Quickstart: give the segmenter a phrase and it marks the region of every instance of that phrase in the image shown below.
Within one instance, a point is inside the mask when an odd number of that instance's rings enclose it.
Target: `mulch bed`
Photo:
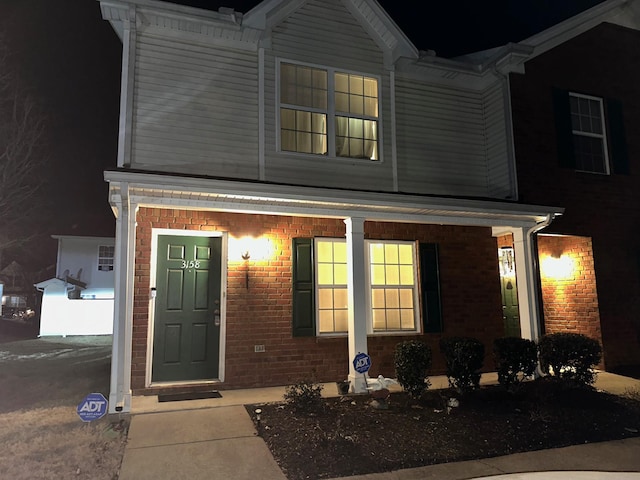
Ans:
[[[640,436],[640,396],[635,394],[633,399],[599,392],[591,388],[565,389],[547,378],[521,385],[517,392],[508,392],[500,386],[488,386],[462,396],[450,389],[427,391],[419,401],[413,400],[404,393],[391,393],[386,411],[371,407],[372,398],[367,395],[352,395],[322,400],[320,407],[301,412],[288,403],[247,405],[247,410],[278,463],[289,479],[327,478],[389,471],[441,463],[486,458],[520,452]],[[458,398],[459,406],[446,411],[449,398]],[[260,422],[256,421],[256,408],[261,409]]]

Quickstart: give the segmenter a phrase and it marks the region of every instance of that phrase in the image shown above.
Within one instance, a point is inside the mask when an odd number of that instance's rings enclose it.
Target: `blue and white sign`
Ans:
[[[105,397],[100,393],[89,393],[80,403],[77,407],[77,412],[83,422],[90,422],[102,418],[107,412],[108,403]]]
[[[367,354],[363,353],[358,353],[355,357],[353,361],[354,369],[355,367],[356,372],[364,374],[370,369],[371,365],[371,359]]]

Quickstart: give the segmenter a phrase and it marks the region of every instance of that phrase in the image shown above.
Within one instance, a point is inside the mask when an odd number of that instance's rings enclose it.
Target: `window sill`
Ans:
[[[385,163],[380,159],[374,160],[363,158],[345,157],[341,157],[326,155],[294,152],[278,150],[276,153],[285,157],[295,157],[300,159],[318,162],[318,158],[324,161],[334,162],[338,164],[344,164],[352,162],[356,164],[377,165]]]

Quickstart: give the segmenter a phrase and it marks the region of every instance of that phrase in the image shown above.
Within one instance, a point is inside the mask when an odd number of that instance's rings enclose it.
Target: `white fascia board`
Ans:
[[[224,40],[226,45],[235,45],[244,49],[249,48],[255,50],[263,32],[250,27],[242,26],[242,14],[231,10],[224,13],[179,5],[171,3],[152,0],[130,0],[126,1],[108,0],[101,0],[101,9],[103,18],[109,20],[122,40],[122,22],[129,20],[129,8],[135,8],[140,26],[152,32],[174,32],[193,39]]]
[[[113,241],[115,237],[109,237],[87,236],[64,235],[59,235],[53,234],[55,235],[51,235],[51,238],[56,239],[64,239],[81,240],[92,241],[90,240],[100,241],[104,241],[109,240]]]
[[[439,85],[455,87],[478,91],[482,91],[488,87],[499,77],[511,72],[524,73],[524,64],[530,57],[533,48],[515,44],[510,44],[479,55],[470,55],[453,59],[442,58],[428,52],[421,56],[419,60],[401,59],[397,62],[396,72],[418,80],[422,80]]]
[[[533,47],[532,59],[559,45],[579,35],[604,22],[609,22],[629,27],[640,28],[640,2],[636,0],[608,0],[553,26],[520,42],[518,44]]]
[[[608,22],[631,28],[640,29],[640,0],[607,0],[579,14],[569,18],[547,29],[517,43],[511,43],[483,51],[476,52],[453,59],[455,61],[477,65],[481,72],[485,72],[495,68],[501,73],[524,73],[524,63],[604,22]]]
[[[406,221],[428,223],[484,225],[488,226],[503,225],[525,226],[537,223],[550,215],[561,215],[563,209],[552,207],[526,205],[495,201],[420,196],[416,195],[343,190],[316,187],[307,187],[226,180],[168,176],[134,172],[106,171],[105,178],[110,184],[125,183],[136,198],[135,204],[150,206],[174,206],[182,208],[206,208],[270,214],[338,217],[363,216],[369,220]],[[118,194],[117,189],[112,189],[112,202]]]
[[[419,54],[418,50],[382,7],[374,0],[342,0],[345,6],[360,23],[374,41],[385,53],[385,58],[390,58],[390,62],[395,63],[400,57],[418,58]],[[269,31],[274,26],[283,21],[294,12],[305,4],[307,0],[265,0],[247,13],[243,20],[243,24],[259,30]]]
[[[399,58],[404,57],[417,59],[419,56],[419,51],[402,30],[398,26],[393,19],[380,5],[376,0],[344,0],[344,4],[354,17],[359,19],[361,24],[377,44],[384,50],[390,53],[391,60],[394,64]]]

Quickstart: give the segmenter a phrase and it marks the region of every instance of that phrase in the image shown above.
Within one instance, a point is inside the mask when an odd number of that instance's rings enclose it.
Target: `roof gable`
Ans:
[[[533,48],[531,59],[587,31],[604,22],[611,23],[635,29],[640,29],[640,0],[609,0],[595,6],[583,12],[553,26],[518,43]]]
[[[396,24],[376,0],[339,0],[385,54],[385,64],[389,67],[401,57],[418,58],[418,51]],[[266,31],[268,36],[272,29],[305,5],[310,0],[265,0],[247,13],[244,17],[242,25]]]

